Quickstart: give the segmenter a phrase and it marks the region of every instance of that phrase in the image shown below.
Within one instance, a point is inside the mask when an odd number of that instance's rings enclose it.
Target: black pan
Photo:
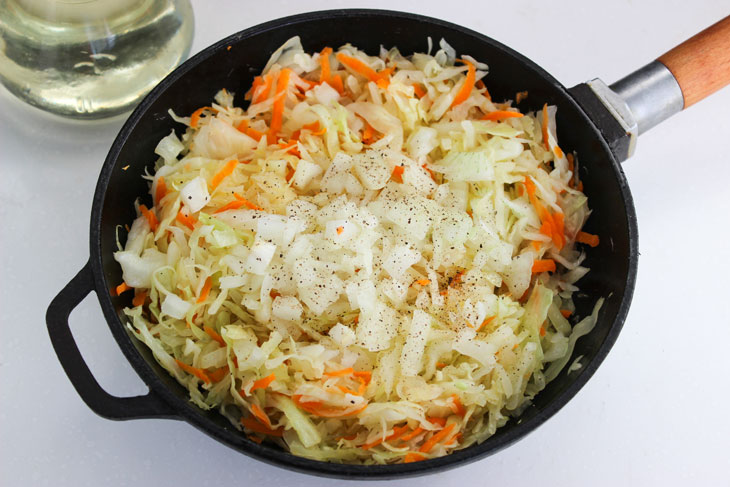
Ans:
[[[102,167],[92,204],[89,261],[50,304],[47,314],[48,330],[59,360],[80,396],[94,412],[109,419],[164,418],[185,420],[205,433],[240,452],[266,462],[302,472],[332,477],[381,479],[426,474],[468,463],[492,454],[527,435],[563,407],[584,385],[607,355],[621,329],[633,294],[637,265],[637,223],[632,198],[616,154],[623,158],[630,138],[593,94],[587,92],[584,84],[569,91],[538,66],[515,51],[479,33],[443,21],[404,13],[370,10],[338,10],[304,14],[273,21],[239,32],[200,52],[162,81],[141,103],[122,127]],[[583,367],[575,372],[564,371],[538,395],[532,405],[483,443],[441,458],[408,464],[372,466],[325,463],[297,457],[268,444],[255,444],[218,413],[202,411],[188,401],[188,392],[157,364],[148,348],[129,334],[122,309],[130,304],[129,292],[117,298],[109,291],[122,280],[120,268],[113,258],[117,227],[136,218],[132,203],[137,198],[148,199],[147,184],[140,175],[155,162],[153,151],[158,141],[173,129],[182,130],[168,115],[169,108],[182,115],[208,104],[221,87],[236,93],[236,104],[244,105],[243,95],[274,50],[293,35],[300,35],[306,51],[320,51],[325,45],[336,46],[349,42],[373,54],[382,45],[399,47],[404,54],[426,50],[429,35],[435,42],[444,37],[458,52],[488,63],[491,71],[485,81],[494,99],[514,99],[515,92],[527,90],[530,95],[518,105],[523,112],[540,109],[545,102],[558,106],[558,135],[563,150],[576,151],[580,160],[580,173],[593,212],[585,230],[600,234],[602,244],[590,251],[585,264],[593,270],[580,282],[582,293],[577,300],[577,315],[586,316],[597,296],[607,297],[594,332],[579,340],[574,355],[583,355]],[[95,291],[111,332],[130,363],[151,391],[145,396],[122,398],[112,396],[100,387],[80,355],[68,325],[69,312],[91,291]]]

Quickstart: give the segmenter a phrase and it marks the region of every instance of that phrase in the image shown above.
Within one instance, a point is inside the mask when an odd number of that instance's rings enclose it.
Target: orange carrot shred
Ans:
[[[291,398],[299,408],[316,416],[333,418],[342,417],[350,417],[356,415],[365,409],[368,405],[367,403],[356,409],[343,409],[343,408],[327,406],[318,401],[301,401],[301,395],[295,395]]]
[[[365,384],[369,384],[372,378],[372,373],[369,371],[356,371],[352,374],[356,377],[360,378],[364,380]]]
[[[543,142],[546,149],[550,150],[548,138],[548,122],[549,124],[548,109],[547,111],[548,106],[546,102],[543,107],[542,116],[542,130]]]
[[[475,84],[476,69],[474,65],[470,62],[466,60],[460,60],[468,66],[468,71],[464,82],[452,102],[450,107],[453,107],[462,103],[468,99]]]
[[[253,93],[253,97],[250,104],[256,104],[266,100],[269,96],[273,82],[273,77],[270,73],[264,76],[262,81],[256,88]]]
[[[153,211],[151,211],[144,205],[139,205],[139,209],[142,214],[147,220],[149,224],[151,230],[154,232],[158,225],[158,221],[156,216]]]
[[[493,315],[493,316],[486,318],[480,325],[477,330],[478,331],[482,329],[485,326],[492,322],[496,317],[496,315]]]
[[[409,427],[407,425],[400,427],[394,427],[392,434],[384,438],[382,436],[376,440],[366,444],[362,445],[361,449],[367,450],[376,446],[384,442],[391,441],[397,439],[402,436],[405,432],[409,430]]]
[[[436,367],[440,369],[446,367],[447,365],[446,363],[442,362],[437,362],[436,365]]]
[[[337,75],[338,76],[332,76],[328,83],[331,87],[337,91],[340,95],[344,95],[344,84],[341,76]]]
[[[271,436],[282,437],[284,429],[283,427],[278,428],[277,430],[273,430],[265,426],[255,419],[251,417],[243,418],[242,416],[241,422],[244,427],[255,432]]]
[[[211,107],[204,106],[199,108],[192,113],[190,119],[190,127],[195,128],[198,126],[201,115],[205,109],[210,109]]]
[[[370,81],[377,82],[380,78],[377,72],[364,62],[354,57],[349,56],[343,53],[338,53],[336,57],[344,66],[366,78]]]
[[[343,233],[344,231],[344,226],[338,226],[336,229],[337,234],[339,235]]]
[[[430,418],[425,418],[429,421],[428,422],[439,425],[442,427],[444,427],[446,423],[446,418],[434,417],[428,417]]]
[[[190,366],[176,359],[175,361],[179,367],[183,369],[186,372],[200,379],[207,384],[211,384],[211,379],[207,375],[202,369]]]
[[[247,135],[252,138],[258,142],[265,134],[254,129],[249,127],[249,120],[244,119],[237,127],[237,130]]]
[[[338,377],[347,375],[354,374],[354,369],[351,367],[343,369],[335,371],[325,372],[324,371],[324,375],[331,377]]]
[[[229,370],[228,366],[224,366],[224,367],[219,368],[212,372],[207,373],[208,377],[210,378],[212,382],[216,383],[221,381],[229,372]]]
[[[135,294],[135,298],[134,296],[132,303],[134,307],[143,305],[147,297],[147,292],[145,291],[140,291],[139,293]]]
[[[426,95],[427,91],[419,84],[415,84],[413,85],[414,93],[419,99]]]
[[[596,247],[599,243],[599,236],[595,235],[581,231],[576,235],[576,241],[581,243],[586,244],[592,247]]]
[[[219,343],[223,348],[227,345],[221,335],[212,328],[206,325],[205,324],[204,329],[205,333],[209,335],[212,339]]]
[[[253,403],[251,406],[251,411],[254,416],[263,424],[268,428],[271,429],[271,424],[270,420],[266,414],[257,404]]]
[[[257,436],[251,435],[247,435],[247,438],[252,441],[258,444],[264,443],[263,442],[263,438]]]
[[[241,201],[239,200],[235,200],[231,202],[218,209],[213,213],[215,214],[220,213],[228,210],[237,209],[244,205],[245,204]]]
[[[515,101],[518,105],[522,101],[528,97],[528,91],[520,91],[522,92],[517,92],[515,96]]]
[[[495,111],[486,114],[481,118],[482,120],[497,121],[506,119],[511,118],[519,118],[524,116],[523,114],[518,112],[512,111]]]
[[[201,303],[205,301],[208,297],[211,288],[212,282],[211,277],[207,277],[202,288],[199,296],[196,302],[197,303]]]
[[[540,328],[539,333],[541,337],[546,335],[546,329],[544,323]]]
[[[395,166],[392,171],[391,178],[392,180],[398,183],[403,183],[402,174],[403,176],[404,170],[404,166]]]
[[[431,283],[430,279],[420,279],[415,282],[423,286],[427,285]]]
[[[568,318],[572,315],[572,311],[565,309],[561,309],[560,312],[561,313],[563,317]]]
[[[167,189],[165,181],[163,176],[159,176],[156,187],[155,196],[155,201],[158,205],[167,193]]]
[[[242,202],[244,205],[253,210],[257,210],[261,211],[264,209],[247,200],[242,196],[237,193],[234,193],[234,197],[238,200]]]
[[[537,251],[539,251],[541,247],[541,242],[539,241],[532,241],[531,244],[533,248]]]
[[[456,425],[453,423],[446,426],[441,430],[436,433],[428,440],[423,444],[419,450],[419,452],[428,453],[435,445],[439,443],[449,435]]]
[[[425,460],[426,456],[425,458],[424,456],[414,452],[410,452],[405,455],[404,459],[404,463],[411,463],[419,461]]]
[[[275,97],[269,131],[268,130],[267,137],[269,144],[275,143],[283,122],[283,114],[286,100],[285,93],[288,87],[291,73],[290,69],[286,68],[281,70],[278,77],[276,86]]]
[[[556,268],[555,260],[551,259],[539,259],[534,261],[532,268],[532,273],[539,273],[548,271],[555,272]]]
[[[556,144],[553,149],[554,149],[555,154],[558,158],[562,158],[564,155],[564,154],[561,148]]]
[[[240,162],[236,159],[232,159],[226,163],[222,169],[216,173],[211,181],[211,189],[213,190],[227,177],[232,174],[235,168]]]
[[[182,213],[182,211],[179,211],[176,217],[176,220],[186,226],[191,230],[194,230],[195,219]]]
[[[123,282],[115,288],[116,294],[116,295],[120,295],[125,292],[129,290],[134,289],[126,284],[126,282]]]
[[[401,437],[402,442],[403,441],[408,441],[414,438],[423,432],[424,430],[423,428],[419,426],[410,433]]]
[[[268,387],[276,378],[274,374],[270,374],[269,376],[254,381],[252,386],[249,393],[252,393],[258,389],[264,389]]]
[[[331,77],[330,64],[330,60],[329,56],[333,51],[331,47],[325,47],[320,54],[320,63],[321,69],[319,81],[322,82],[329,82]]]
[[[453,394],[452,393],[451,398],[453,402],[452,409],[454,412],[456,414],[463,417],[465,415],[466,411],[457,394]]]

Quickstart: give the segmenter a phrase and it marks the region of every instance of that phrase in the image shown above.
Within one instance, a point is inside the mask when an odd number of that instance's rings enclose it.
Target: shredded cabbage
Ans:
[[[234,94],[222,89],[211,104],[188,118],[171,114],[186,130],[163,137],[154,152],[159,156],[151,182],[152,208],[140,206],[124,246],[115,253],[126,284],[135,290],[133,306],[126,309],[130,330],[151,349],[157,361],[190,391],[190,400],[203,409],[216,408],[254,441],[271,441],[297,455],[324,461],[376,464],[407,462],[440,456],[484,440],[528,406],[535,395],[565,369],[578,339],[595,327],[602,300],[598,300],[592,314],[572,325],[576,284],[589,270],[581,265],[586,255],[576,242],[595,242],[595,237],[580,231],[590,212],[575,171],[574,155],[562,152],[557,142],[554,106],[523,115],[508,102],[495,103],[481,81],[488,67],[469,57],[458,63],[454,49],[441,39],[437,53],[402,56],[396,48],[371,56],[350,45],[310,55],[294,37],[276,51],[246,96],[248,108],[234,106]]]

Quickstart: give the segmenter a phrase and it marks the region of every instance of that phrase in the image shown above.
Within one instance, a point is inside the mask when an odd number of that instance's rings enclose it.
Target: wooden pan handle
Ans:
[[[658,61],[665,65],[678,81],[684,98],[684,109],[701,100],[730,83],[730,15],[722,20],[711,26],[659,57]]]

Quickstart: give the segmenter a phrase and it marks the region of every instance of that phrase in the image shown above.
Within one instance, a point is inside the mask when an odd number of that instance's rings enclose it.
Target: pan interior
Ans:
[[[460,54],[468,54],[490,66],[485,82],[495,101],[514,99],[516,92],[528,90],[529,96],[518,105],[522,112],[540,109],[544,103],[557,105],[558,136],[563,150],[576,152],[580,162],[580,174],[593,211],[585,230],[600,235],[601,245],[589,251],[585,264],[593,270],[578,283],[582,290],[576,301],[578,317],[589,314],[597,297],[607,297],[596,330],[579,340],[573,356],[583,356],[581,369],[571,373],[564,371],[537,396],[533,404],[484,443],[431,462],[431,466],[417,471],[410,465],[371,467],[334,465],[302,459],[250,442],[216,412],[203,412],[188,403],[188,392],[157,364],[147,348],[128,334],[122,309],[130,304],[130,296],[112,297],[102,291],[99,296],[110,327],[126,356],[150,387],[175,403],[189,421],[227,444],[264,460],[321,475],[372,477],[406,475],[444,468],[494,452],[528,433],[556,411],[584,384],[604,357],[619,332],[633,288],[636,256],[636,237],[633,208],[623,175],[595,128],[558,82],[524,57],[483,36],[451,24],[406,14],[372,11],[331,11],[303,15],[268,23],[231,36],[194,57],[159,85],[131,116],[109,152],[97,189],[91,224],[91,245],[92,261],[100,290],[109,289],[122,280],[121,271],[112,254],[116,249],[116,228],[135,219],[133,201],[138,198],[149,205],[148,185],[141,177],[146,168],[151,170],[156,158],[153,151],[159,141],[174,129],[179,135],[184,127],[172,121],[167,110],[186,116],[201,106],[209,105],[216,92],[222,88],[234,93],[237,106],[245,105],[243,96],[274,50],[295,34],[300,36],[306,51],[319,51],[325,46],[340,46],[348,42],[374,55],[381,47],[397,46],[403,54],[427,51],[429,36],[436,47],[442,37]],[[125,231],[119,232],[123,244]]]

